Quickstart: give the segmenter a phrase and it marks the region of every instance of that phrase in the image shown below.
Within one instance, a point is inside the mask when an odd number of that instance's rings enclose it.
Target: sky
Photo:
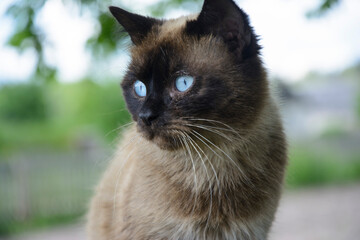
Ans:
[[[360,61],[360,0],[343,0],[340,5],[336,7],[322,17],[310,19],[306,18],[306,13],[318,6],[319,0],[237,0],[238,4],[249,16],[256,33],[262,38],[260,42],[263,47],[262,54],[265,65],[271,76],[277,76],[289,81],[298,81],[312,71],[327,73],[341,70],[355,63]],[[85,48],[85,43],[88,38],[95,30],[96,26],[91,17],[85,14],[79,17],[76,10],[71,10],[63,6],[62,0],[48,0],[37,19],[41,28],[46,34],[50,46],[46,48],[45,55],[47,60],[50,64],[58,66],[60,81],[69,82],[79,80],[87,74],[92,66],[90,53]],[[10,19],[4,16],[5,10],[13,0],[0,0],[0,81],[26,81],[33,71],[35,62],[35,52],[30,50],[19,54],[15,49],[7,47],[5,43],[12,31],[14,24]],[[100,72],[106,71],[111,75],[121,75],[124,71],[129,60],[128,54],[121,53],[98,67]],[[150,15],[147,7],[159,0],[123,0],[112,3],[140,14]],[[183,9],[173,9],[165,14],[165,18],[173,18],[200,10],[200,7],[191,11]]]

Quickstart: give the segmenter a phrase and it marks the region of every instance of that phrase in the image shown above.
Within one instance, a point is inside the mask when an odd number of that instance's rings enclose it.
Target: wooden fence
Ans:
[[[21,223],[31,222],[35,219],[50,219],[58,217],[68,217],[77,216],[85,212],[94,187],[109,158],[107,151],[96,149],[88,149],[76,151],[46,151],[37,149],[18,152],[15,154],[0,154],[0,236],[12,230],[12,226]]]

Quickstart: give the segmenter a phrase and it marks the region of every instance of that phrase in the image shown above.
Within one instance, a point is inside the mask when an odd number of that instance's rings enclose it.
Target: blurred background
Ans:
[[[115,5],[140,14],[166,18],[172,18],[200,11],[203,0],[16,0],[0,0],[0,239],[84,239],[82,224],[88,203],[94,187],[111,156],[125,124],[130,121],[119,85],[129,60],[128,52],[130,41],[107,11],[108,5]],[[262,55],[269,74],[272,87],[279,99],[286,129],[289,138],[290,154],[284,199],[280,206],[278,219],[279,227],[275,224],[273,239],[358,239],[360,232],[360,209],[357,205],[360,197],[360,0],[236,0],[238,4],[249,14],[254,29],[261,37]],[[38,232],[45,232],[50,235],[33,235]]]

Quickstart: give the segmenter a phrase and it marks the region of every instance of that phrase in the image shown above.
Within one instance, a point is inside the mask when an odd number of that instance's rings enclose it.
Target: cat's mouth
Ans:
[[[143,136],[143,137],[157,145],[160,148],[164,150],[169,150],[171,151],[180,149],[197,148],[195,149],[204,148],[208,148],[212,149],[225,144],[230,143],[235,139],[239,139],[236,137],[239,133],[232,133],[228,131],[232,129],[230,127],[225,131],[219,127],[215,127],[211,125],[205,126],[206,123],[202,124],[197,124],[181,123],[177,122],[176,124],[166,124],[159,126],[158,125],[146,126],[139,124],[137,125],[139,131]]]
[[[167,126],[165,128],[164,126],[160,127],[151,127],[139,126],[138,124],[138,129],[142,136],[148,140],[154,143],[160,148],[166,150],[176,150],[182,147],[183,145],[182,139],[184,135],[184,131],[186,131],[189,129],[185,129],[171,128]]]

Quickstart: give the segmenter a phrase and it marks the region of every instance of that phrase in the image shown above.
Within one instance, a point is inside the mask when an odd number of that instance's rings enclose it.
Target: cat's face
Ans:
[[[225,129],[248,129],[256,119],[263,103],[264,95],[267,89],[264,75],[258,55],[258,46],[256,42],[256,38],[248,24],[247,16],[231,1],[207,0],[199,16],[166,21],[161,21],[132,14],[118,8],[111,7],[111,12],[129,33],[134,44],[132,48],[132,60],[122,84],[124,94],[128,108],[141,133],[147,138],[155,142],[159,147],[167,149],[176,149],[183,144],[182,140],[189,137],[201,141],[202,137],[209,138],[228,134]]]

